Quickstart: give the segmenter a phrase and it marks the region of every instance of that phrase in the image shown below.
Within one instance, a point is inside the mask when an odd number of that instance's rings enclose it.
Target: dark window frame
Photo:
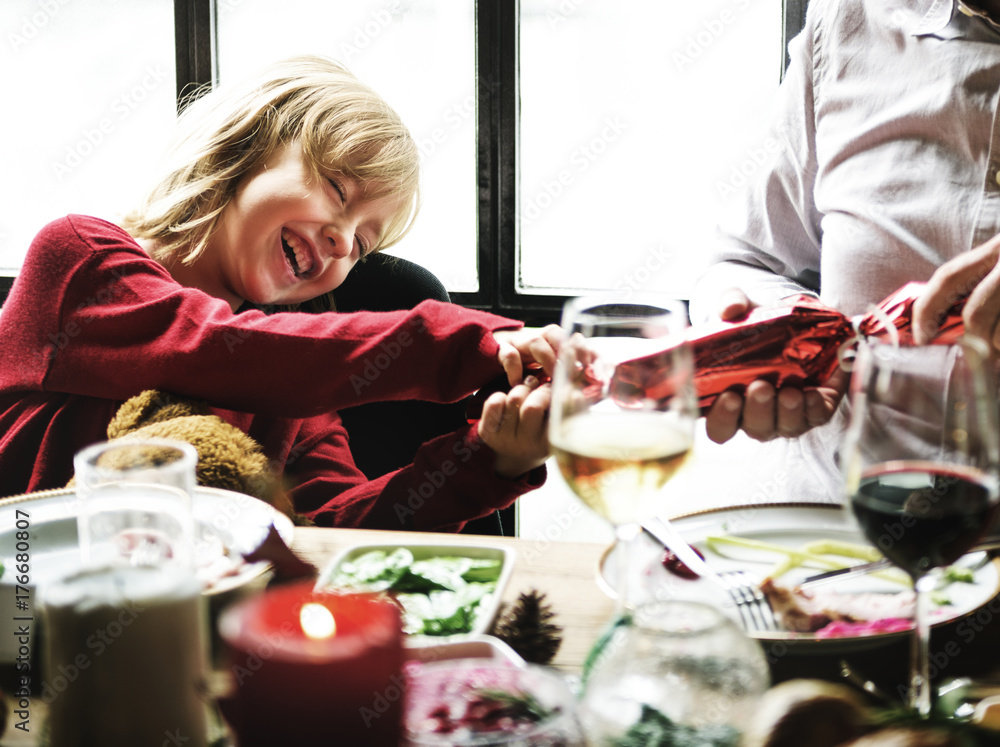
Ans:
[[[478,101],[477,157],[478,227],[477,256],[479,290],[475,292],[452,292],[454,302],[522,320],[530,326],[557,321],[565,296],[520,293],[517,274],[518,233],[517,220],[519,101],[518,90],[518,0],[475,0],[476,66]],[[174,0],[176,78],[178,109],[189,94],[217,80],[216,0]],[[782,46],[787,67],[787,42],[803,28],[808,0],[783,0],[783,23]],[[14,278],[0,276],[0,303],[6,298]]]

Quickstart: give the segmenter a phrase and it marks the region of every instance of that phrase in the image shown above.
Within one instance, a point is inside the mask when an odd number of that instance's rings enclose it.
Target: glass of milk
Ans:
[[[78,530],[81,554],[80,568],[40,588],[45,634],[42,643],[43,697],[49,705],[48,746],[57,747],[97,744],[108,747],[178,743],[198,747],[207,744],[206,710],[207,610],[194,566],[192,496],[195,483],[196,452],[189,444],[159,440],[120,440],[90,446],[75,456]]]

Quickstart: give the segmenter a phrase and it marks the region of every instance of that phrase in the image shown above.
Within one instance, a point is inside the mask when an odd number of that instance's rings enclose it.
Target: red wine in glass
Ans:
[[[915,579],[932,569],[952,564],[977,543],[989,529],[1000,506],[995,499],[996,481],[988,474],[976,469],[918,461],[901,461],[876,466],[864,473],[851,500],[853,511],[865,535],[888,559]]]

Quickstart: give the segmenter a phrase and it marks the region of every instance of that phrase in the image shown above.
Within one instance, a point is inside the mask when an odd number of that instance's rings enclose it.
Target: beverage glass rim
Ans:
[[[688,311],[683,301],[669,296],[646,293],[617,294],[612,292],[603,293],[602,292],[577,296],[569,299],[564,303],[561,320],[563,327],[572,320],[588,317],[598,320],[606,318],[599,315],[588,312],[588,308],[604,306],[626,306],[647,307],[660,310],[650,315],[621,316],[620,321],[624,322],[632,320],[640,321],[655,316],[671,317],[672,326],[677,325],[679,319],[682,327],[688,326]]]
[[[197,464],[198,453],[192,444],[174,439],[160,438],[147,438],[137,439],[123,438],[99,442],[86,447],[74,455],[74,467],[78,482],[83,472],[89,470],[98,470],[102,468],[95,463],[99,455],[116,448],[133,448],[154,447],[174,449],[182,454],[178,460],[157,467],[170,472],[193,470]],[[127,476],[131,473],[147,470],[148,466],[139,468],[113,469],[107,470]]]

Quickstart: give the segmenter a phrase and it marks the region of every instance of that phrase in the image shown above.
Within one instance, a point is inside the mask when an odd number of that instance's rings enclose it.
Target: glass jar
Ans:
[[[752,714],[755,704],[769,686],[770,678],[766,660],[759,643],[753,640],[718,609],[700,602],[675,600],[645,604],[636,609],[631,624],[622,626],[599,656],[586,681],[579,708],[581,721],[594,745],[611,745],[631,731],[642,729],[644,734],[662,733],[665,745],[671,732],[699,732],[701,745],[736,745],[740,726]]]

